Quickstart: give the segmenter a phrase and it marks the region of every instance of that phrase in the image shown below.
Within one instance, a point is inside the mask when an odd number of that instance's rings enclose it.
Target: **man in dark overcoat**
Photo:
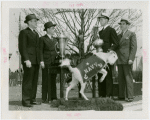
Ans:
[[[100,23],[102,27],[102,29],[103,30],[99,31],[99,35],[100,39],[102,39],[104,43],[102,47],[103,51],[103,52],[107,52],[111,50],[113,50],[114,51],[118,49],[118,37],[116,32],[114,28],[113,28],[108,25],[109,17],[106,13],[102,13],[99,17],[98,15],[98,20]],[[112,97],[113,95],[113,86],[112,71],[112,67],[109,63],[108,66],[108,68],[106,68],[107,72],[107,76],[106,77],[102,83],[98,83],[99,97]],[[98,78],[99,80],[102,75],[100,74],[98,74]]]
[[[57,74],[50,74],[50,71],[53,71],[52,67],[51,69],[50,67],[54,65],[55,57],[56,59],[57,54],[55,50],[56,45],[57,41],[56,37],[53,37],[53,36],[55,32],[55,28],[56,24],[53,24],[51,21],[44,24],[44,31],[46,31],[46,34],[44,36],[40,37],[40,48],[41,58],[42,74],[42,102],[45,103],[47,99],[48,100],[50,104],[53,100],[57,99],[56,90],[56,78]]]
[[[26,16],[26,20],[24,21],[28,26],[27,28],[20,31],[19,36],[19,50],[21,57],[21,61],[23,66],[24,76],[23,74],[22,91],[22,105],[26,107],[32,107],[32,105],[39,105],[40,103],[35,101],[36,97],[37,89],[38,76],[39,72],[40,56],[39,41],[39,37],[38,33],[35,30],[37,26],[37,20],[39,20],[34,14],[30,14]]]

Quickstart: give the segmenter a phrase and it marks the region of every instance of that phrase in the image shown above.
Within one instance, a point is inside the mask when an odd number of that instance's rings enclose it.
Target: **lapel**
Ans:
[[[37,42],[36,40],[37,45],[39,45],[39,37],[37,32],[36,35],[37,33],[36,38]]]
[[[102,32],[100,30],[100,36],[103,36],[109,27],[108,25]]]
[[[128,29],[124,34],[120,40],[120,44],[124,41],[125,41],[126,38],[129,37],[130,33]]]
[[[48,46],[49,50],[51,50],[53,48],[53,46],[55,46],[57,42],[56,40],[54,40],[55,38],[52,37],[52,39],[49,38],[47,34],[44,36],[45,39],[44,39],[45,44]],[[53,40],[52,39],[53,39]]]
[[[44,42],[45,40],[45,42],[48,47],[49,49],[53,43],[51,39],[49,38],[47,34],[45,36]]]
[[[34,33],[33,32],[28,26],[27,31],[28,29],[28,34],[32,39],[33,37],[34,41],[36,41],[37,33],[36,34]]]

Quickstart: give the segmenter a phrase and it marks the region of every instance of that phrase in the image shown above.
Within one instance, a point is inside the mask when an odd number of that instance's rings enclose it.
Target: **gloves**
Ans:
[[[134,61],[130,60],[129,59],[128,64],[133,64],[133,62]]]
[[[44,69],[45,67],[43,60],[42,62],[40,62],[41,67]]]
[[[30,61],[28,60],[23,62],[27,63],[26,64],[26,67],[31,68],[32,66]]]
[[[107,52],[109,52],[114,51],[110,49],[109,48]]]

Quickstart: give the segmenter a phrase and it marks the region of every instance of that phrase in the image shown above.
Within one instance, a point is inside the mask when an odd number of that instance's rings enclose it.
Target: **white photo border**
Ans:
[[[103,119],[144,119],[148,118],[149,113],[148,109],[149,103],[149,89],[148,91],[149,83],[149,60],[147,57],[147,61],[143,64],[143,100],[142,98],[143,106],[142,111],[127,111],[113,112],[105,111],[107,112],[101,111],[49,111],[9,111],[9,87],[8,83],[9,79],[9,54],[4,54],[2,51],[1,58],[1,62],[2,67],[1,76],[1,97],[1,101],[2,119]],[[9,53],[9,19],[9,9],[12,8],[51,8],[51,9],[56,8],[94,8],[101,9],[99,8],[112,9],[141,9],[143,13],[143,32],[142,36],[143,40],[143,49],[146,50],[148,56],[149,54],[149,6],[149,2],[147,1],[71,1],[19,1],[4,1],[6,2],[2,2],[2,23],[1,21],[2,29],[2,40],[1,45],[2,43],[2,49],[5,48],[7,53]],[[79,113],[82,115],[79,117],[74,116],[70,117],[66,115],[69,113],[73,113],[71,114]],[[79,7],[76,5],[81,3],[84,5]],[[43,6],[44,2],[50,3],[44,6]],[[76,6],[72,7],[71,7],[72,3]]]

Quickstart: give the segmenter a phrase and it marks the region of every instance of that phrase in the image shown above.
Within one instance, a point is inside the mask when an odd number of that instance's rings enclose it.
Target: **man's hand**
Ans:
[[[129,59],[128,64],[133,64],[133,62],[134,61],[130,60]]]
[[[110,52],[114,50],[108,49],[107,52]]]
[[[110,53],[115,51],[112,50],[110,49],[109,48],[107,52],[111,52]]]
[[[43,69],[45,68],[45,67],[43,60],[40,64]]]
[[[32,66],[30,61],[28,59],[26,62],[25,60],[26,66],[26,67],[31,68]]]

